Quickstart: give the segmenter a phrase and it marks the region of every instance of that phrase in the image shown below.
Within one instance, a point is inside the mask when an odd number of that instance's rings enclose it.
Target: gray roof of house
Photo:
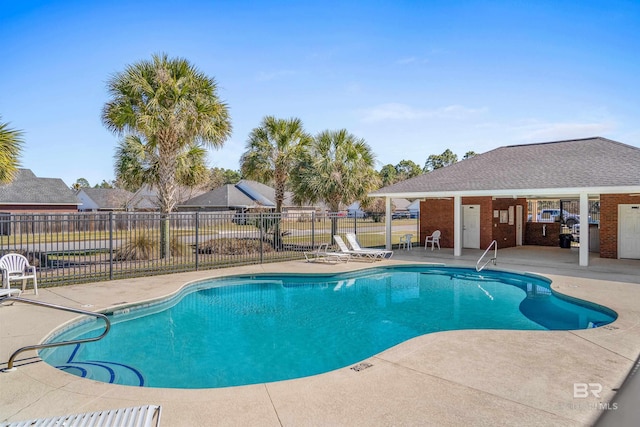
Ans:
[[[145,184],[133,194],[129,201],[128,206],[129,209],[138,210],[157,210],[159,207],[158,192],[156,188],[147,184]],[[192,198],[194,194],[202,194],[202,190],[187,187],[177,186],[176,189],[175,196],[177,201],[177,205],[182,205],[184,201]]]
[[[238,189],[232,184],[227,184],[188,200],[181,204],[180,207],[215,207],[222,208],[245,207],[254,206],[255,204],[252,199]]]
[[[275,189],[264,184],[250,180],[242,180],[235,184],[227,184],[188,200],[180,204],[181,208],[207,207],[226,208],[246,208],[264,206],[271,207],[275,207]],[[284,203],[286,205],[290,203],[291,197],[290,193],[286,193]]]
[[[4,184],[0,184],[0,204],[41,205],[79,205],[80,203],[75,194],[60,178],[44,178],[36,177],[34,173],[28,169],[19,169],[14,179],[10,183]]]
[[[133,193],[123,189],[97,188],[82,188],[80,191],[84,192],[100,209],[125,209],[127,206],[129,201],[133,198],[134,194]]]
[[[455,192],[476,192],[502,190],[519,190],[523,191],[540,189],[584,189],[606,187],[640,187],[640,149],[601,137],[521,145],[514,145],[501,147],[451,165],[380,189],[372,193],[371,196],[405,194]]]

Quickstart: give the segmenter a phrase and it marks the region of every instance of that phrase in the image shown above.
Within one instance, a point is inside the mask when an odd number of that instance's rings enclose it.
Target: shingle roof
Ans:
[[[106,188],[82,188],[80,191],[85,193],[98,207],[100,209],[109,209],[113,210],[126,208],[129,201],[133,198],[134,194],[126,190],[113,188],[114,189]]]
[[[437,170],[376,190],[371,195],[389,195],[401,193],[410,193],[509,190],[616,187],[640,186],[640,149],[601,137],[522,145],[514,145],[501,147]]]
[[[242,180],[235,184],[227,184],[201,195],[188,200],[180,204],[180,208],[206,207],[213,208],[249,208],[262,206],[271,207],[275,207],[275,189],[264,184],[250,180]],[[286,191],[285,196],[284,204],[287,205],[291,203],[291,194]]]
[[[159,207],[158,192],[156,188],[147,184],[145,184],[133,194],[133,197],[129,200],[128,207],[129,209],[138,210],[157,210]],[[185,201],[193,197],[194,194],[202,194],[202,190],[187,187],[177,186],[174,195],[177,201],[177,205],[181,205]]]
[[[60,178],[38,178],[30,169],[19,169],[13,181],[7,184],[0,184],[0,204],[41,205],[79,205],[80,203],[72,190]]]
[[[222,208],[245,207],[254,206],[255,204],[252,199],[238,189],[232,184],[227,184],[222,186],[201,195],[188,200],[180,205],[182,207],[213,207]]]

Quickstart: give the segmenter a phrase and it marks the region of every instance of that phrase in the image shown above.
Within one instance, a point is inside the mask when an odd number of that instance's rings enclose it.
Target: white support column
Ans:
[[[580,218],[580,226],[579,237],[580,241],[579,254],[579,266],[589,266],[589,212],[588,193],[580,193],[580,208],[579,212]]]
[[[461,196],[454,196],[454,256],[461,257],[462,249],[462,209]]]
[[[386,233],[385,240],[385,246],[386,250],[392,250],[392,221],[391,202],[391,198],[386,196],[385,201],[385,229]]]

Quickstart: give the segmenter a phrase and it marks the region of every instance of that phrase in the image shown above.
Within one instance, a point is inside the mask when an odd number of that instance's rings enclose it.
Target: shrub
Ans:
[[[248,255],[260,253],[260,241],[256,239],[217,238],[204,242],[199,246],[198,251],[200,253],[210,254],[235,255]],[[265,252],[273,252],[273,247],[265,242],[262,242],[262,250]]]
[[[117,250],[114,256],[114,260],[121,261],[148,260],[152,258],[152,254],[156,251],[159,245],[158,241],[151,237],[149,233],[140,233]]]
[[[188,252],[188,246],[183,243],[180,239],[173,237],[172,237],[170,241],[170,248],[171,256],[175,256],[178,257],[186,255]]]

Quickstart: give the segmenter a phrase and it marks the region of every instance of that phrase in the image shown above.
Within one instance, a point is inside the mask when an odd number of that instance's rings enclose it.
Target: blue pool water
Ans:
[[[456,268],[404,266],[379,268],[339,275],[279,275],[237,276],[200,282],[187,288],[169,300],[144,307],[134,307],[111,314],[112,329],[105,338],[97,342],[42,350],[41,357],[48,363],[73,374],[101,381],[139,386],[179,388],[211,388],[268,382],[314,375],[354,364],[409,339],[433,332],[464,329],[567,330],[600,326],[611,322],[617,317],[613,311],[581,301],[556,296],[550,290],[549,281],[538,276]],[[98,335],[104,329],[101,321],[83,323],[53,337],[52,342]]]

